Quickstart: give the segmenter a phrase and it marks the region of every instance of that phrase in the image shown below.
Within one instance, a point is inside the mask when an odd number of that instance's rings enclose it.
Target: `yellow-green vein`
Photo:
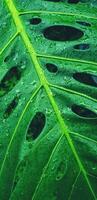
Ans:
[[[37,54],[38,58],[39,57],[47,58],[60,60],[72,62],[76,62],[84,64],[88,64],[95,65],[97,66],[97,62],[90,61],[86,60],[83,60],[72,58],[61,57],[50,55]]]
[[[0,171],[0,176],[1,176],[4,166],[5,163],[10,149],[12,143],[16,134],[20,124],[26,111],[27,111],[27,109],[32,100],[36,95],[40,89],[41,87],[40,85],[32,95],[26,105],[21,115],[20,116],[20,117],[14,131],[12,135],[12,137],[7,148],[5,156],[3,161],[2,164]]]
[[[74,190],[76,184],[79,177],[81,173],[81,172],[80,170],[77,176],[73,185],[72,186],[72,187],[68,200],[70,200]]]
[[[96,197],[91,185],[88,178],[86,174],[86,172],[82,164],[76,151],[72,141],[69,135],[68,130],[65,124],[57,105],[54,99],[51,91],[48,85],[48,83],[40,66],[37,58],[36,54],[27,34],[19,17],[19,13],[16,8],[12,0],[6,0],[6,2],[8,6],[11,13],[13,19],[16,25],[17,29],[20,33],[21,36],[28,51],[33,62],[37,73],[42,85],[43,85],[47,94],[51,104],[54,110],[60,125],[61,129],[62,129],[62,133],[66,136],[68,142],[75,157],[79,166],[81,169],[85,178],[89,188],[95,200],[96,200]]]
[[[20,10],[19,15],[30,14],[39,14],[37,13],[42,14],[40,13],[45,14],[52,14],[61,15],[72,16],[76,16],[80,18],[83,18],[81,17],[85,18],[97,20],[97,17],[84,15],[80,15],[75,13],[71,13],[61,12],[57,11],[59,12],[55,11],[57,12],[52,11],[38,10],[35,11],[31,10],[29,11],[21,11]]]
[[[95,99],[89,96],[84,94],[70,89],[60,86],[49,83],[49,86],[63,91],[77,95],[81,96],[88,99],[93,101],[96,102],[97,102],[97,99]]]
[[[32,199],[33,200],[35,200],[37,193],[38,190],[42,182],[44,175],[45,174],[50,163],[56,150],[57,150],[58,146],[60,143],[60,142],[64,135],[61,135],[61,136],[55,146],[48,161],[45,167],[44,168],[43,172],[38,183],[33,196]]]
[[[2,49],[0,52],[0,55],[2,55],[2,54],[5,50],[12,42],[17,36],[19,33],[17,31],[10,39],[7,43]]]
[[[71,132],[70,130],[70,134],[75,135],[77,137],[82,138],[89,141],[97,144],[97,141],[93,139],[88,137],[75,132]]]

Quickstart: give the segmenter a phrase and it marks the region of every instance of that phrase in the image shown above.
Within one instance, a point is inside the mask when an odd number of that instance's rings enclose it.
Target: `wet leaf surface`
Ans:
[[[29,0],[17,1],[19,0],[1,0],[0,5],[0,97],[0,200],[85,200],[97,200],[97,3],[93,0],[39,0],[35,1]]]

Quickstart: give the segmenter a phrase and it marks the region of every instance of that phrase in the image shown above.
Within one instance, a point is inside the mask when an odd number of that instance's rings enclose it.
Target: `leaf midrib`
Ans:
[[[37,59],[36,54],[32,45],[25,31],[21,21],[19,17],[19,13],[16,8],[12,0],[6,0],[7,5],[11,13],[13,19],[16,25],[17,29],[20,33],[21,36],[28,51],[33,62],[37,73],[41,83],[43,85],[48,97],[51,104],[55,112],[57,118],[59,122],[62,132],[62,134],[66,136],[68,142],[76,160],[85,178],[89,188],[95,200],[96,200],[96,196],[94,192],[90,183],[86,174],[86,172],[78,156],[74,146],[68,132],[68,130],[66,126],[59,110],[55,102],[51,91],[48,85],[48,83],[40,66]]]

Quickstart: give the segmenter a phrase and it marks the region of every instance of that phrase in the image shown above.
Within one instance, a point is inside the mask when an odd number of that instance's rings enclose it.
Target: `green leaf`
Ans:
[[[2,0],[0,10],[0,61],[1,65],[0,72],[0,160],[0,200],[78,200],[86,199],[91,200],[97,200],[97,54],[97,4],[95,0],[39,0],[35,1],[29,0]]]

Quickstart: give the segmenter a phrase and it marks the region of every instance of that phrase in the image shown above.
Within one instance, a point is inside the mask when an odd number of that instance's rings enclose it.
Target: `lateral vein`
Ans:
[[[43,85],[47,95],[54,110],[57,118],[59,122],[60,126],[62,130],[62,135],[63,133],[65,137],[66,136],[68,142],[73,153],[80,168],[81,169],[84,176],[86,180],[88,186],[95,200],[97,199],[95,194],[90,183],[85,170],[80,160],[75,148],[68,132],[67,126],[65,124],[60,112],[56,103],[53,97],[53,95],[48,85],[48,83],[45,77],[40,65],[39,64],[37,57],[36,52],[35,52],[33,47],[25,30],[21,21],[19,17],[19,13],[16,8],[12,0],[6,0],[6,2],[8,6],[11,13],[13,19],[16,25],[18,31],[19,31],[22,38],[26,47],[33,62],[35,66],[35,68],[41,83]]]

